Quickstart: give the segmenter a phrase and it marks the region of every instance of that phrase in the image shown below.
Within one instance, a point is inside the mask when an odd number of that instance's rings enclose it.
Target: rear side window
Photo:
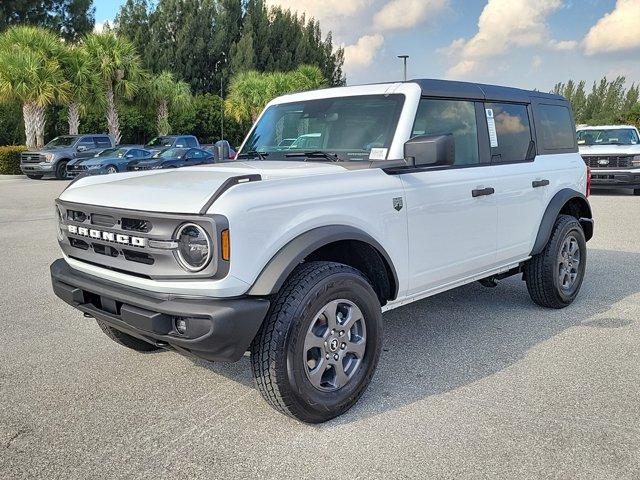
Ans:
[[[107,137],[94,137],[94,139],[95,143],[98,148],[107,148],[111,147],[111,142],[109,138]]]
[[[527,105],[517,104],[495,103],[486,103],[485,106],[490,135],[492,162],[515,162],[526,161],[532,145],[532,138]],[[496,132],[492,136],[492,130]]]
[[[455,160],[454,165],[473,165],[479,163],[478,140],[478,134],[474,101],[466,101],[431,99],[421,99],[418,108],[411,136],[453,134],[455,145]]]
[[[571,119],[571,115],[569,110],[566,106],[541,104],[538,108],[540,119],[540,123],[543,145],[546,150],[571,149],[575,147],[575,133]]]

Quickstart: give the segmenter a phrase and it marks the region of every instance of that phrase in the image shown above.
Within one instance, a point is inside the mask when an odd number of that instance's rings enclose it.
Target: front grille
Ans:
[[[150,278],[223,278],[228,270],[228,262],[220,259],[216,239],[220,238],[221,232],[228,227],[227,219],[219,215],[209,216],[139,212],[133,210],[77,204],[58,200],[58,204],[62,211],[61,229],[63,233],[60,245],[66,256],[94,265],[112,270]],[[186,222],[193,222],[203,227],[212,240],[212,261],[205,269],[196,273],[187,273],[179,264],[175,255],[174,236],[179,226]]]
[[[46,161],[45,157],[42,155],[36,153],[32,153],[24,152],[21,155],[21,163],[25,164],[26,163],[38,163]]]
[[[601,156],[583,155],[582,157],[585,162],[585,164],[591,168],[627,168],[631,167],[631,161],[634,157],[632,155],[610,156],[609,155]]]

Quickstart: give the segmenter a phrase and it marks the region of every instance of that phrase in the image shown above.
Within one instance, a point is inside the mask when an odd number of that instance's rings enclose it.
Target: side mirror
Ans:
[[[441,166],[452,165],[455,160],[455,144],[453,134],[447,134],[443,135],[427,135],[417,136],[407,141],[404,146],[404,156],[407,164],[415,167],[424,166]]]
[[[77,151],[79,152],[83,152],[87,151],[87,147],[83,145],[81,145],[77,147]]]
[[[215,143],[214,156],[218,162],[228,161],[230,158],[230,145],[228,141],[224,140],[220,140]]]

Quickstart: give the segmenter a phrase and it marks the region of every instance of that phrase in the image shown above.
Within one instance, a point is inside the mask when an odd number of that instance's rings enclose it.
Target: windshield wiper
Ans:
[[[258,159],[263,160],[270,154],[267,152],[261,152],[253,150],[253,151],[244,152],[239,154],[236,158],[260,158]]]
[[[330,152],[321,151],[317,150],[318,151],[310,151],[290,153],[285,154],[285,157],[293,158],[296,157],[302,157],[306,159],[308,158],[312,159],[323,158],[332,161],[336,162],[341,161],[337,154]]]

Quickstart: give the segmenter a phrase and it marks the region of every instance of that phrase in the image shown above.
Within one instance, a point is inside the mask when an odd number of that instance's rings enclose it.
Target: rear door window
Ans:
[[[540,119],[540,123],[543,146],[548,150],[571,149],[575,147],[576,137],[569,109],[565,106],[559,105],[552,105],[540,104],[538,108]]]
[[[96,148],[96,146],[93,137],[82,137],[79,142],[78,141],[77,147],[85,147],[85,149],[92,149]],[[112,145],[108,145],[109,147]]]
[[[486,103],[485,105],[490,141],[492,162],[498,163],[527,161],[532,154],[532,137],[527,105],[502,103]]]

